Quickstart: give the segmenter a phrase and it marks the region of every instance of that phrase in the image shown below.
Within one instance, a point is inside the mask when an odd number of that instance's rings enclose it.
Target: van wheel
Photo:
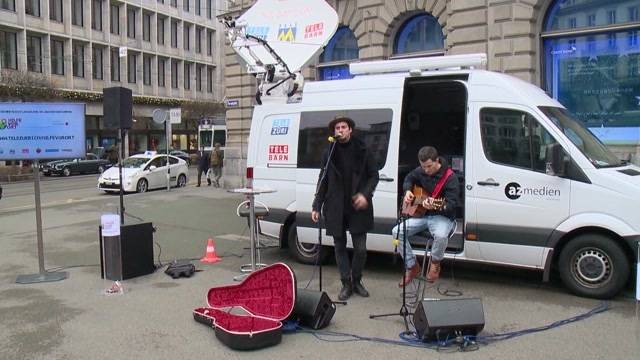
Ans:
[[[288,246],[290,254],[299,262],[303,264],[308,264],[312,265],[317,263],[318,259],[322,264],[326,263],[331,253],[331,249],[326,246],[322,246],[322,250],[319,251],[319,244],[303,243],[298,241],[296,223],[294,222],[289,226],[288,235]]]
[[[628,280],[630,272],[630,265],[629,260],[620,246],[612,238],[598,234],[584,234],[572,239],[563,249],[559,258],[559,270],[562,281],[570,291],[580,296],[602,299],[612,298],[622,290]]]

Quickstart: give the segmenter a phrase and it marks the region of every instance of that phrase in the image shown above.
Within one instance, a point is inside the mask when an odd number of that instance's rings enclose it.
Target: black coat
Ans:
[[[359,139],[353,137],[350,139],[355,147],[354,152],[354,162],[352,182],[352,194],[344,194],[343,177],[336,167],[333,156],[327,170],[327,176],[319,188],[314,200],[312,207],[314,211],[322,211],[325,220],[327,236],[341,236],[346,230],[343,223],[345,196],[350,197],[358,193],[363,194],[368,202],[367,208],[360,210],[352,209],[348,222],[348,230],[354,234],[364,233],[373,228],[373,209],[372,198],[379,179],[377,167],[372,155],[367,149],[365,144]],[[323,155],[322,168],[324,169],[332,145],[328,145]],[[318,179],[318,185],[323,177],[322,170]]]
[[[208,170],[209,168],[210,159],[209,155],[210,156],[208,152],[201,151],[199,155],[200,155],[198,163],[198,169],[203,172]]]

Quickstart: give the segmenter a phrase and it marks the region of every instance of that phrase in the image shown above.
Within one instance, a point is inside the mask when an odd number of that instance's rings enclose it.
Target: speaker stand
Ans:
[[[404,321],[406,331],[409,332],[409,328],[408,321],[407,317],[411,314],[408,309],[406,302],[406,286],[409,284],[405,284],[402,288],[402,304],[398,312],[394,313],[387,313],[383,314],[369,315],[369,319],[374,319],[384,317],[397,316],[401,316]],[[399,232],[400,224],[402,224],[403,228],[403,260],[407,259],[406,258],[406,246],[407,242],[406,221],[408,217],[402,214],[398,219],[397,226]],[[406,271],[406,265],[403,265],[403,277]]]

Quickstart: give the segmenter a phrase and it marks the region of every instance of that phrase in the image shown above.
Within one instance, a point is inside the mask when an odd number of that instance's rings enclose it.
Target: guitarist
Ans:
[[[420,267],[408,241],[408,237],[424,230],[428,229],[434,239],[431,252],[432,259],[430,268],[427,275],[427,282],[435,282],[439,277],[441,264],[448,241],[448,235],[455,225],[455,209],[459,202],[459,180],[448,165],[445,159],[438,156],[437,148],[426,146],[419,149],[418,156],[420,166],[411,171],[406,177],[403,184],[403,189],[405,193],[403,200],[403,209],[411,206],[417,198],[413,191],[416,185],[423,189],[425,197],[418,205],[423,207],[426,211],[423,215],[409,218],[405,220],[407,233],[405,267],[406,271],[398,286],[402,287],[413,280],[421,271]],[[404,242],[404,224],[400,223],[392,229],[392,236],[399,238],[398,249],[401,256],[405,254],[403,250]]]

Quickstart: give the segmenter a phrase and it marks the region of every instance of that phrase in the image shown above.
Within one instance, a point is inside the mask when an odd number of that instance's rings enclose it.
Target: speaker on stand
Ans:
[[[457,335],[476,335],[483,329],[485,324],[483,306],[480,298],[468,298],[464,299],[426,299],[419,302],[413,317],[414,324],[418,338],[423,341],[443,340],[447,338],[451,339]]]

